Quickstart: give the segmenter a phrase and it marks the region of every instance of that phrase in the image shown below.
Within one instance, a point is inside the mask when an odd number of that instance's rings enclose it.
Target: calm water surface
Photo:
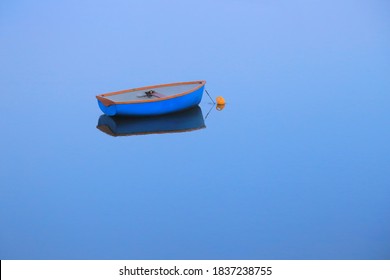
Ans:
[[[64,3],[16,1],[1,4],[0,18],[1,84],[0,193],[0,259],[390,259],[390,78],[390,5],[384,1],[278,1],[196,1],[196,5],[173,0],[162,2],[149,1],[68,1]],[[208,80],[206,87],[213,98],[221,94],[228,102],[222,111],[216,110],[206,94],[194,116],[179,116],[180,120],[194,117],[193,125],[205,123],[203,128],[191,131],[115,137],[97,128],[101,115],[95,99],[96,94],[146,85],[200,79]],[[130,134],[128,124],[122,122],[122,134]]]

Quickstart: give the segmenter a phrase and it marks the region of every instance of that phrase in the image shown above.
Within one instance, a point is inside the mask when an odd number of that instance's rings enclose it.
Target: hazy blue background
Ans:
[[[146,1],[36,1],[4,0],[0,3],[0,259],[390,259],[390,2],[383,0],[302,0]],[[100,113],[95,98],[95,94],[152,84],[207,79],[207,90],[215,97],[222,94],[228,102],[224,111],[212,110],[206,121],[206,129],[186,133],[112,138],[96,128]],[[200,105],[205,116],[211,106],[206,94]]]

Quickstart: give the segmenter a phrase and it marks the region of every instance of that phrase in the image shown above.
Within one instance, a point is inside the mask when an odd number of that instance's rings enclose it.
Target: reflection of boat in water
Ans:
[[[197,106],[187,110],[175,113],[157,116],[143,117],[131,117],[115,116],[111,117],[107,115],[100,116],[98,123],[97,128],[106,133],[112,136],[127,136],[136,135],[155,134],[181,132],[186,132],[201,129],[206,127],[204,121],[202,112],[200,107]]]

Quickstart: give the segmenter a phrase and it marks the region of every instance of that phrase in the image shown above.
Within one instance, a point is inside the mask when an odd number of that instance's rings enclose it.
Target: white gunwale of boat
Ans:
[[[119,104],[129,104],[140,103],[153,102],[157,102],[174,98],[182,96],[195,91],[205,85],[206,81],[200,80],[201,81],[181,82],[155,85],[123,90],[101,94],[95,97],[100,101],[106,106],[114,105]],[[146,91],[160,88],[173,87],[186,86],[189,85],[193,85],[193,87],[185,88],[184,91],[174,94],[158,98],[138,99],[130,99],[123,98],[126,100],[113,100],[116,98],[109,98],[114,96],[124,95],[128,93],[132,93],[134,95],[135,92],[146,92]]]

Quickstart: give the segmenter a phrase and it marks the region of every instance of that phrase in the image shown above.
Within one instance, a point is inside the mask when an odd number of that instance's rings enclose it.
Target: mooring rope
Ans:
[[[205,91],[213,103],[214,104],[216,104],[206,89]]]

